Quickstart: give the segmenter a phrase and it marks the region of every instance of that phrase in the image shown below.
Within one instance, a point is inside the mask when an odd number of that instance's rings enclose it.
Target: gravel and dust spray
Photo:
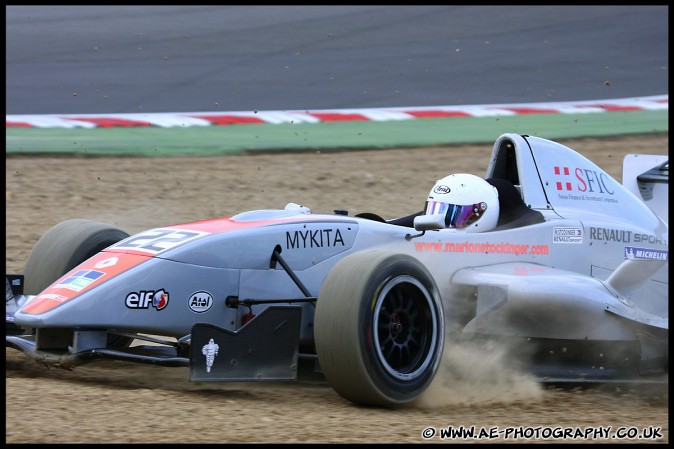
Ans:
[[[422,396],[413,404],[420,408],[437,408],[450,405],[479,405],[520,402],[537,402],[543,399],[544,391],[542,386],[533,376],[522,369],[521,365],[513,355],[513,351],[502,342],[491,340],[479,341],[445,342],[444,351],[441,363],[433,382]]]

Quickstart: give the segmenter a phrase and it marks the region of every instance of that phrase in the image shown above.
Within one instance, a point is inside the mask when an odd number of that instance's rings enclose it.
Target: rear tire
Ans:
[[[128,237],[128,233],[111,225],[91,220],[79,219],[72,219],[60,223],[49,229],[36,243],[31,251],[24,268],[24,293],[30,295],[37,295],[69,271],[102,250]],[[108,346],[121,347],[128,347],[133,339],[120,336],[108,335]]]
[[[337,393],[348,400],[362,405],[385,406],[400,406],[417,399],[431,383],[438,369],[443,349],[444,319],[440,297],[431,275],[419,261],[408,255],[378,251],[368,251],[347,256],[335,265],[322,285],[315,310],[314,337],[320,366],[328,382]]]

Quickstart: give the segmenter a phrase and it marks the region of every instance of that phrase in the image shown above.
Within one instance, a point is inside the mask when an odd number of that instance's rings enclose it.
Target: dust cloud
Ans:
[[[502,343],[495,341],[470,341],[454,342],[446,341],[442,361],[434,380],[427,390],[413,405],[419,408],[440,408],[445,406],[464,405],[506,404],[516,402],[538,402],[544,399],[544,390],[541,384],[530,374],[525,371],[513,356],[511,349]]]

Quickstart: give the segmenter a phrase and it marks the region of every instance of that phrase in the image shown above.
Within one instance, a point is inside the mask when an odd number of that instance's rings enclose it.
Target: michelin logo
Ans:
[[[210,373],[216,356],[218,355],[219,345],[214,342],[214,339],[210,338],[209,343],[202,347],[202,353],[206,358],[206,369],[207,373]]]
[[[664,250],[651,249],[647,248],[629,247],[625,247],[625,259],[634,260],[661,260],[663,261],[668,260],[668,251]]]

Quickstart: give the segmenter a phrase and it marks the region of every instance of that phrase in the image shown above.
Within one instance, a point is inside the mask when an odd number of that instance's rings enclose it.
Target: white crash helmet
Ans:
[[[480,177],[470,174],[452,174],[437,181],[429,193],[424,212],[425,215],[445,214],[445,227],[450,228],[461,229],[467,232],[482,232],[491,230],[496,226],[499,215],[499,202],[497,189]]]

